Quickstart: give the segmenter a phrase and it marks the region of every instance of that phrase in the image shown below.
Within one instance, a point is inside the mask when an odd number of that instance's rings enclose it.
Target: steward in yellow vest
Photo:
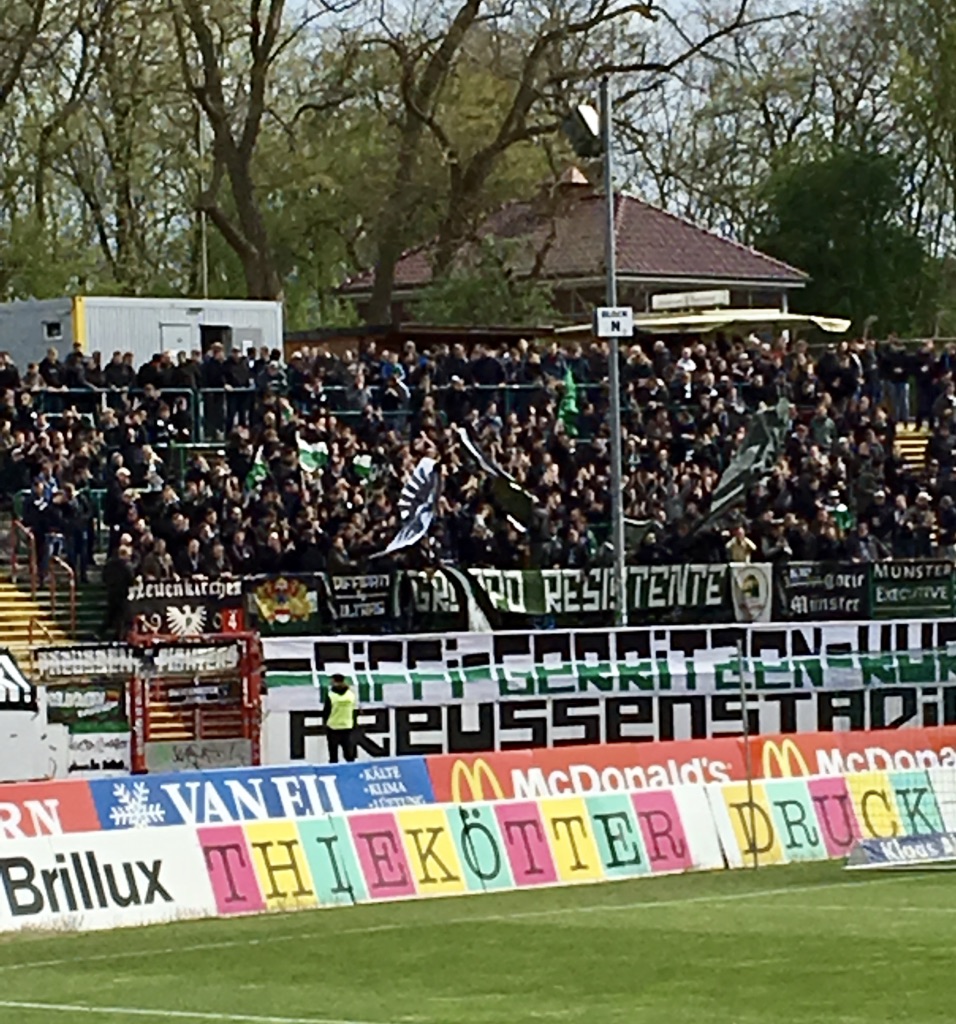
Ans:
[[[340,751],[346,762],[355,761],[355,739],[354,734],[357,697],[341,673],[332,676],[331,686],[327,694],[323,709],[323,719],[325,726],[330,763],[338,763]]]

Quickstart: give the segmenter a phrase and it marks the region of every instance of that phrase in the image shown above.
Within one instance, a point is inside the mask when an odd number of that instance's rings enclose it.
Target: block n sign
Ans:
[[[595,332],[598,337],[605,338],[613,338],[632,337],[634,329],[633,309],[629,307],[602,307],[595,310]]]

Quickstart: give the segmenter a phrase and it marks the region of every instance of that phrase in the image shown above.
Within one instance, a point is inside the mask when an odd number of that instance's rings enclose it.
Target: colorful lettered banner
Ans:
[[[934,769],[930,772],[916,771],[867,772],[854,775],[814,779],[772,780],[707,787],[713,818],[729,866],[757,863],[764,865],[847,856],[859,840],[938,835],[947,830],[936,792],[946,795],[948,807],[956,789],[956,773],[951,769]]]
[[[179,797],[196,809],[196,822],[158,829],[146,827],[19,837],[0,845],[0,931],[30,927],[93,928],[157,922],[184,916],[222,916],[604,881],[670,873],[841,858],[870,843],[884,860],[910,860],[926,849],[956,849],[956,818],[956,769],[935,768],[812,778],[770,779],[584,795],[356,810],[314,806],[312,813],[283,816],[224,814],[219,804],[250,810],[304,799],[310,787],[294,774],[272,778],[273,793],[249,783],[230,789],[231,775],[205,791],[201,780],[183,779]]]

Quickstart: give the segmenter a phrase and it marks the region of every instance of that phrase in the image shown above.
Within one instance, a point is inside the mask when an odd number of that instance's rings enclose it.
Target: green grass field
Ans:
[[[956,1017],[956,876],[943,872],[901,875],[848,873],[836,864],[825,864],[643,880],[625,883],[349,908],[78,935],[15,937],[0,942],[0,1023],[5,1024],[212,1022],[262,1024],[521,1024],[526,1022],[696,1024],[936,1022],[950,1024]]]

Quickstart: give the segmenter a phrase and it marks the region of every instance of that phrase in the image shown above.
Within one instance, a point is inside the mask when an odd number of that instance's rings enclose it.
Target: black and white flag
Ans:
[[[535,501],[532,495],[518,485],[511,475],[489,460],[472,439],[464,427],[458,427],[458,433],[461,443],[483,472],[492,478],[492,494],[495,501],[505,513],[514,527],[522,532],[527,532],[527,526],[534,515]]]
[[[499,477],[508,475],[496,465],[491,462],[486,457],[471,438],[466,428],[459,426],[457,429],[458,436],[462,444],[483,472],[493,477]]]
[[[784,448],[791,420],[790,405],[786,399],[781,399],[775,407],[757,413],[752,419],[744,442],[723,473],[714,493],[709,514],[702,526],[716,524],[721,518],[743,502],[748,491],[768,477]]]
[[[386,554],[414,545],[426,536],[434,520],[440,488],[441,476],[438,464],[433,458],[425,457],[420,460],[413,473],[402,489],[398,504],[400,527],[394,538],[385,550]]]

